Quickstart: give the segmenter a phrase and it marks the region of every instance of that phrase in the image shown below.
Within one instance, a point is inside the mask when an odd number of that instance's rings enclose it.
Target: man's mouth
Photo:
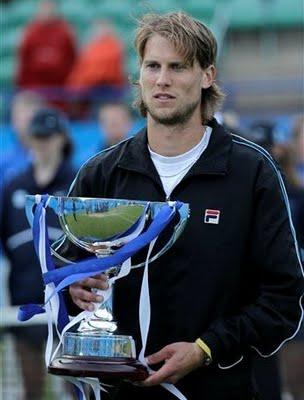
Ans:
[[[158,93],[153,96],[153,97],[159,100],[168,100],[173,99],[176,97],[168,93]]]

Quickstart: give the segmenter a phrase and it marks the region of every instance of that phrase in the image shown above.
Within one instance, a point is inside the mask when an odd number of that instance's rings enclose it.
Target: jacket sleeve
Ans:
[[[250,249],[250,259],[255,267],[258,280],[258,294],[252,303],[242,307],[239,314],[227,318],[215,320],[201,338],[211,348],[213,360],[225,369],[235,365],[250,348],[255,349],[261,356],[266,357],[273,354],[289,339],[293,338],[299,330],[303,313],[303,309],[301,303],[304,291],[303,272],[294,229],[292,224],[289,204],[282,178],[272,159],[265,159],[257,178],[254,197],[254,208]]]

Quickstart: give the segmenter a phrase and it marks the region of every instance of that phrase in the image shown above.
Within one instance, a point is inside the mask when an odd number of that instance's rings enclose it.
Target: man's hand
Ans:
[[[157,385],[161,383],[173,383],[173,384],[193,370],[203,365],[204,356],[204,352],[196,343],[183,342],[179,342],[168,345],[158,352],[147,357],[148,364],[151,365],[164,361],[165,363],[160,369],[151,375],[144,381],[142,383],[143,386],[150,386]]]
[[[108,278],[106,274],[98,274],[98,275],[83,280],[70,285],[69,292],[74,303],[81,309],[90,311],[94,311],[95,307],[93,303],[100,303],[103,299],[102,297],[91,291],[92,288],[105,290],[109,287],[107,282]]]

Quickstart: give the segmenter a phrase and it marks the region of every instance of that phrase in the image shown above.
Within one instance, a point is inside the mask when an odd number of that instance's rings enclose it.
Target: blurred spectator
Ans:
[[[112,85],[123,86],[125,82],[124,67],[124,48],[122,40],[117,37],[111,25],[105,21],[96,21],[91,39],[83,48],[67,80],[67,86],[72,89],[88,89],[104,85]]]
[[[30,152],[28,148],[28,140],[27,131],[29,122],[36,111],[40,108],[45,105],[44,99],[39,95],[34,92],[28,91],[21,91],[15,95],[12,101],[11,108],[11,122],[16,138],[16,142],[13,148],[1,155],[0,165],[1,175],[0,184],[1,186],[27,167],[30,162]]]
[[[240,117],[238,113],[233,110],[226,110],[221,113],[221,124],[230,132],[234,134],[241,135],[242,130],[240,128]]]
[[[288,393],[293,396],[293,400],[304,400],[304,375],[303,371],[304,349],[304,336],[303,325],[297,336],[294,340],[287,343],[280,352],[281,360],[281,372],[279,368],[277,356],[273,356],[266,359],[255,357],[254,367],[254,371],[257,383],[262,399],[273,400],[280,399],[280,388],[282,379],[283,391]],[[275,143],[276,129],[275,124],[270,121],[258,121],[252,124],[249,138],[255,142],[268,150],[279,164],[285,177],[286,188],[288,193],[294,223],[300,247],[304,248],[304,191],[300,186],[300,181],[297,175],[296,166],[296,162],[300,158],[295,155],[301,154],[301,139],[303,143],[303,132],[302,135],[299,128],[295,129],[294,142],[290,145],[282,143]],[[298,148],[295,148],[295,143],[297,143]]]
[[[271,151],[271,149],[275,141],[275,123],[271,121],[267,121],[263,120],[264,121],[257,121],[251,124],[250,128],[249,139],[261,146],[265,148],[267,151]]]
[[[293,150],[295,154],[297,173],[300,179],[300,183],[303,188],[304,186],[304,116],[302,115],[297,118],[294,125],[292,137]]]
[[[304,245],[304,189],[300,186],[300,182],[296,170],[296,154],[292,145],[284,144],[277,144],[273,146],[272,152],[274,156],[279,163],[285,174],[287,185],[287,189],[289,197],[293,219],[299,243],[303,255]],[[292,400],[304,400],[304,328],[303,323],[297,335],[292,341],[288,342],[281,351],[282,378],[284,391],[292,395]]]
[[[272,153],[274,157],[279,164],[283,171],[285,175],[286,181],[286,186],[290,202],[294,225],[297,233],[300,248],[304,249],[304,188],[301,187],[300,180],[297,174],[296,163],[296,155],[292,144],[275,144],[272,149]]]
[[[11,180],[2,192],[1,204],[0,235],[4,252],[10,264],[9,279],[9,289],[10,301],[12,305],[19,305],[29,303],[44,303],[44,288],[38,259],[34,251],[31,231],[24,212],[25,194],[47,193],[58,195],[65,195],[75,175],[69,160],[72,148],[67,129],[67,124],[63,115],[52,109],[40,109],[33,117],[30,123],[28,133],[29,145],[33,153],[33,160],[28,169]],[[20,362],[25,392],[24,400],[42,400],[45,371],[43,349],[48,327],[41,325],[32,325],[10,328],[16,343],[16,352]],[[56,215],[48,214],[49,235],[51,240],[56,240],[61,233]]]
[[[98,113],[98,119],[100,127],[100,130],[103,135],[104,140],[100,147],[98,151],[116,144],[124,139],[126,139],[131,129],[132,125],[132,121],[130,111],[126,105],[122,103],[108,103],[101,106]]]
[[[262,400],[281,400],[281,374],[279,360],[277,354],[266,358],[262,358],[253,352],[253,371],[258,391]],[[263,147],[270,152],[274,143],[275,131],[275,125],[273,122],[265,120],[261,120],[253,122],[249,131],[244,134],[250,140]]]
[[[63,85],[74,63],[76,56],[76,51],[75,38],[71,28],[68,24],[57,12],[55,3],[50,0],[44,0],[38,4],[37,14],[35,19],[26,28],[18,52],[19,63],[16,80],[17,84],[20,88],[47,87],[57,87]]]

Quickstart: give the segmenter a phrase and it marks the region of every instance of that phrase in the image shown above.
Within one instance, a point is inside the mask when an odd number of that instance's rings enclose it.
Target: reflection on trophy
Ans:
[[[159,257],[172,246],[181,233],[187,221],[189,213],[189,208],[187,204],[179,203],[178,209],[175,202],[166,203],[126,200],[71,197],[59,197],[49,196],[48,205],[58,216],[67,239],[77,246],[94,254],[99,258],[108,258],[119,252],[144,234],[148,234],[149,228],[164,207],[174,210],[175,214],[170,224],[170,228],[166,227],[161,243],[150,256],[147,262],[151,262]],[[126,379],[136,381],[144,380],[148,375],[147,368],[137,360],[134,339],[130,336],[119,334],[119,327],[112,310],[112,295],[115,279],[125,276],[130,271],[121,269],[128,268],[128,262],[110,267],[105,272],[109,277],[110,287],[106,296],[101,290],[100,293],[105,299],[101,305],[96,305],[95,311],[81,321],[76,330],[64,332],[62,354],[51,362],[48,369],[51,374],[79,377],[96,377],[101,380],[114,379]],[[33,225],[33,211],[35,204],[35,196],[27,196],[26,210],[29,221]],[[145,266],[146,260],[136,265],[129,265],[129,269]],[[64,258],[53,249],[53,254],[62,260]]]

